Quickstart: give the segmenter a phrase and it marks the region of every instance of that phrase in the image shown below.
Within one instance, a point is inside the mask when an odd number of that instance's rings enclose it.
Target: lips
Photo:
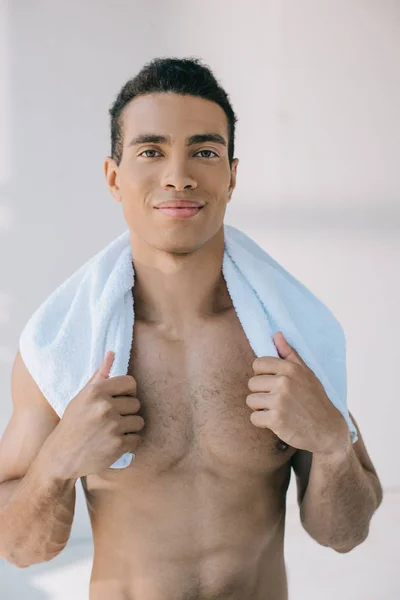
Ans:
[[[182,208],[202,208],[203,205],[201,203],[194,201],[178,200],[176,201],[168,201],[164,202],[157,206],[155,207],[158,208],[177,208],[175,209]]]
[[[158,209],[159,213],[163,214],[170,218],[185,219],[193,217],[202,211],[203,206],[197,205],[193,205],[193,202],[191,206],[179,207],[172,207],[160,206]]]

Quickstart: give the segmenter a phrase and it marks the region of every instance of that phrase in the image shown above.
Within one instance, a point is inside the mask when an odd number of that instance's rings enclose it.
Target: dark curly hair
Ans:
[[[215,102],[224,110],[228,121],[228,159],[231,167],[234,156],[235,125],[238,120],[230,103],[228,95],[220,85],[207,65],[202,64],[198,58],[156,58],[146,64],[136,76],[126,82],[119,92],[115,101],[109,110],[111,131],[111,156],[119,166],[122,157],[123,145],[123,138],[121,114],[125,106],[136,97],[152,93],[159,93],[174,92],[178,94],[199,97]]]

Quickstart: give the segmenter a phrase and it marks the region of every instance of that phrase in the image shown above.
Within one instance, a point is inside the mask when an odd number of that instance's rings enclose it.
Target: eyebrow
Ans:
[[[189,137],[186,141],[186,145],[189,146],[200,143],[211,142],[217,143],[222,145],[227,146],[227,143],[224,137],[217,133],[206,133],[202,134],[196,134]],[[128,145],[129,147],[145,143],[153,143],[166,144],[171,145],[171,137],[163,135],[155,134],[151,134],[145,133],[139,135],[133,139],[131,141]]]

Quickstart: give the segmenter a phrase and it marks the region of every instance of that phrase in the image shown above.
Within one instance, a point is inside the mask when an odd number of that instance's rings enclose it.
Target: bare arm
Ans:
[[[74,514],[75,502],[75,481],[58,479],[45,470],[48,465],[48,458],[45,452],[39,455],[33,462],[26,475],[20,480],[11,481],[0,484],[0,495],[2,504],[0,508],[0,555],[13,564],[21,568],[29,566],[33,564],[50,560],[59,554],[65,546],[69,538]]]
[[[75,487],[76,479],[64,478],[57,460],[57,426],[60,419],[44,397],[27,370],[18,351],[14,364],[11,379],[12,394],[14,407],[12,417],[0,442],[0,557],[21,568],[52,559],[64,548],[69,538],[75,509]]]
[[[382,501],[383,493],[377,474],[366,449],[363,439],[353,416],[350,415],[358,431],[358,441],[352,445],[350,438],[348,448],[340,451],[335,455],[327,456],[301,452],[295,454],[293,464],[297,477],[301,521],[306,531],[321,545],[331,547],[338,552],[348,552],[368,538],[370,520]]]

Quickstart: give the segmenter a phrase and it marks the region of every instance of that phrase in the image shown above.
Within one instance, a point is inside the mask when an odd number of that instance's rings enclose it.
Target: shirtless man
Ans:
[[[76,480],[81,479],[90,516],[94,542],[94,557],[90,585],[90,600],[288,600],[284,554],[286,494],[293,468],[297,477],[298,499],[303,527],[318,543],[346,553],[366,539],[371,518],[382,499],[382,488],[359,431],[354,445],[344,418],[325,395],[322,386],[281,333],[273,335],[280,357],[256,358],[239,323],[221,272],[224,246],[223,219],[236,182],[238,160],[233,158],[235,117],[227,98],[208,69],[195,60],[161,59],[149,64],[121,93],[112,109],[112,156],[105,160],[106,181],[116,203],[120,201],[129,230],[136,278],[134,287],[135,323],[128,375],[107,378],[114,354],[108,352],[100,369],[67,407],[61,421],[33,381],[18,351],[12,371],[13,414],[0,444],[0,555],[19,568],[53,559],[67,545],[74,513]],[[162,210],[159,204],[176,200],[192,200],[202,204],[197,211]],[[135,458],[125,470],[108,468],[126,451],[134,452]]]

